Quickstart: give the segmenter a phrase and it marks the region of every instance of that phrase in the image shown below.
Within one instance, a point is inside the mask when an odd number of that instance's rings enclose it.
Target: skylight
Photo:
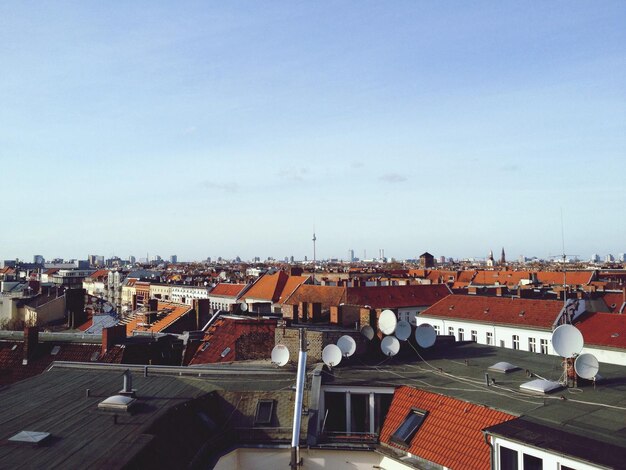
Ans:
[[[274,404],[274,400],[258,400],[256,410],[254,424],[270,424],[272,419]]]
[[[56,355],[60,352],[61,346],[57,345],[53,347],[50,354],[52,355]]]
[[[537,379],[520,385],[521,390],[533,393],[547,394],[562,388],[562,385],[558,382],[551,381],[542,379]]]
[[[412,409],[405,419],[393,434],[390,439],[397,444],[408,446],[415,435],[423,423],[426,417],[428,412],[423,410]]]
[[[520,369],[519,367],[507,362],[499,362],[487,368],[489,369],[487,370],[493,372],[506,373],[504,374],[509,373]]]
[[[228,347],[226,348],[222,351],[221,356],[223,358],[232,350],[230,349],[232,348]]]
[[[14,442],[27,444],[36,445],[40,444],[50,436],[50,433],[46,432],[26,431],[22,431],[8,439],[9,441]]]

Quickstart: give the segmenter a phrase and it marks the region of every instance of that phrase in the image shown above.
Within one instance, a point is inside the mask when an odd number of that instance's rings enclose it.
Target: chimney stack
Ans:
[[[29,360],[32,358],[36,350],[38,343],[38,326],[31,326],[29,327],[25,327],[24,332],[24,346],[23,351],[24,355],[23,360],[23,365],[27,365]]]
[[[119,325],[111,327],[102,329],[102,344],[101,355],[104,355],[111,347],[120,342],[126,339],[126,325]]]

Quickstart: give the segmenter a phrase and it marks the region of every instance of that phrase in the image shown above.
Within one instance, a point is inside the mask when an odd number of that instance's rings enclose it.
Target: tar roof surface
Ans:
[[[520,391],[519,385],[534,379],[526,377],[526,369],[538,376],[551,380],[559,380],[562,373],[561,357],[553,356],[466,343],[446,348],[440,347],[420,352],[425,361],[421,360],[408,344],[404,342],[403,349],[409,349],[410,355],[384,360],[381,356],[376,362],[360,363],[358,358],[346,361],[329,371],[325,370],[323,376],[324,385],[396,386],[407,385],[429,391],[440,393],[516,415],[530,416],[543,424],[561,428],[569,432],[612,443],[626,449],[626,436],[624,432],[626,420],[626,367],[607,364],[600,364],[600,373],[604,379],[595,385],[581,380],[577,389],[571,390],[564,389],[545,396],[531,395]],[[517,371],[507,374],[490,373],[497,383],[489,388],[485,384],[485,373],[488,367],[500,361],[509,362],[521,368]]]
[[[0,468],[26,467],[45,468],[60,466],[68,468],[82,468],[87,461],[91,467],[120,467],[127,464],[152,438],[145,434],[150,426],[171,408],[219,389],[232,390],[275,390],[288,389],[295,381],[295,372],[290,369],[277,371],[267,366],[234,367],[217,369],[212,373],[202,368],[189,370],[189,375],[180,376],[171,370],[182,368],[151,367],[147,378],[142,374],[143,366],[116,366],[112,367],[63,363],[57,365],[40,375],[0,389],[0,400],[3,405],[0,409]],[[122,387],[121,371],[127,368],[132,370],[133,385],[139,399],[138,409],[131,414],[119,413],[116,425],[110,413],[98,411],[97,404],[109,396],[117,394]],[[23,430],[52,433],[49,442],[38,447],[10,444],[7,439]],[[90,389],[90,396],[86,397],[86,389]]]

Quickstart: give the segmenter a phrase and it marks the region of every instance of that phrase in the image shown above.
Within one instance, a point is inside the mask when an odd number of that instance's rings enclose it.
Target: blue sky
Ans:
[[[454,257],[483,256],[504,246],[510,257],[561,253],[561,209],[564,220],[566,253],[583,255],[626,252],[626,33],[625,2],[294,2],[149,2],[9,2],[0,4],[0,184],[3,190],[0,258],[30,258],[35,255],[84,258],[89,253],[112,255],[178,254],[179,258],[312,256],[311,234],[315,225],[319,257],[346,257],[349,247],[372,256],[382,247],[389,257],[415,257],[424,251]]]

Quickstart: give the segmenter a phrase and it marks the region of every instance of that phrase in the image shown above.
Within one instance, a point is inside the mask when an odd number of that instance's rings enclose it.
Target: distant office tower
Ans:
[[[614,255],[608,254],[607,254],[605,258],[605,262],[614,262],[615,260],[613,256]]]
[[[621,262],[626,262],[626,253],[620,253],[618,257],[618,260]]]
[[[599,262],[600,260],[600,256],[597,254],[593,254],[591,257],[591,261],[594,262]]]
[[[41,255],[34,255],[33,260],[34,264],[36,264],[43,265],[45,261],[44,257]]]
[[[354,250],[352,249],[350,249],[348,253],[349,253],[349,261],[352,262],[353,262],[355,258],[354,254]]]
[[[177,255],[171,255],[170,258],[170,263],[172,264],[176,264],[177,262]]]
[[[129,256],[129,262],[130,264],[134,264],[136,263],[136,259],[133,255]]]

